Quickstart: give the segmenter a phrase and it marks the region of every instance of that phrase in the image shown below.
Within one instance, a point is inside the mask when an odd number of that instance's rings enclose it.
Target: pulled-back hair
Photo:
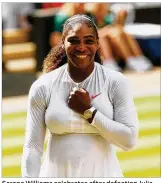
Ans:
[[[70,30],[78,23],[86,24],[89,27],[93,28],[95,34],[97,39],[99,39],[97,28],[94,22],[91,18],[86,15],[82,14],[77,14],[67,19],[64,25],[63,24],[62,40],[59,44],[52,48],[47,56],[44,61],[43,68],[43,73],[47,73],[67,63],[67,57],[63,44],[63,40],[64,40],[66,35],[67,35],[69,30]],[[101,53],[100,47],[96,52],[95,56],[94,61],[99,63],[102,64]]]

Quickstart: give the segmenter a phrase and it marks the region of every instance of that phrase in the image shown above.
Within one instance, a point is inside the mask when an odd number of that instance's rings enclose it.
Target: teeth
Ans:
[[[76,54],[77,58],[84,59],[88,56],[86,55],[77,55]]]

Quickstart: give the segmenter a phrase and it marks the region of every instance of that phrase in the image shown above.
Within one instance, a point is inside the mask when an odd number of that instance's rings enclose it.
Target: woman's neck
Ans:
[[[70,63],[68,63],[68,71],[71,78],[72,78],[74,82],[81,82],[87,78],[92,72],[94,68],[94,63],[92,63],[86,68],[81,69],[83,68],[77,68]]]

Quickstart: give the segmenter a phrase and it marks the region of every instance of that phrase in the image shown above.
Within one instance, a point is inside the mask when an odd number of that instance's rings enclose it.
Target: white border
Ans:
[[[0,115],[1,122],[0,129],[0,133],[1,131],[0,136],[0,163],[1,167],[0,172],[0,177],[2,177],[2,160],[1,162],[2,158],[2,146],[1,148],[2,144],[2,44],[0,47],[1,59],[0,76],[1,74],[0,86],[1,90],[0,88],[0,97],[1,95],[0,100],[1,103],[0,108],[0,112],[1,110]],[[1,35],[0,37],[1,45],[2,43],[2,13],[1,15],[1,19],[0,17],[1,22],[0,27],[0,34],[1,32],[0,36]],[[2,10],[1,7],[1,2],[0,5],[0,10]]]
[[[103,182],[107,182],[109,181],[114,182],[115,180],[115,183],[120,182],[118,181],[123,182],[129,181],[136,182],[140,183],[140,181],[150,183],[159,183],[161,182],[161,178],[127,178],[119,179],[121,178],[116,178],[110,179],[112,178],[107,179],[99,178],[101,179],[95,178],[97,179],[92,178],[92,179],[87,178],[85,179],[72,179],[74,178],[66,179],[61,179],[55,178],[57,179],[52,179],[48,178],[46,181],[46,179],[34,178],[35,179],[30,179],[30,181],[35,180],[41,181],[44,182],[55,182],[62,181],[66,182],[67,180],[72,182],[73,181],[89,182],[90,183],[92,180],[92,183],[94,183],[93,181],[95,180]],[[27,179],[19,178],[1,178],[2,176],[2,150],[1,146],[2,142],[2,133],[1,133],[0,138],[0,149],[1,147],[0,156],[0,163],[1,167],[0,176],[0,180],[3,181],[3,180],[9,182],[13,181],[18,182],[21,180],[22,181],[27,181]],[[101,1],[95,0],[78,0],[62,1],[64,0],[60,1],[47,0],[47,2],[75,2],[73,3],[80,2],[85,2],[83,3],[92,2],[112,2],[114,3],[116,1],[112,1],[102,0]],[[35,3],[42,2],[46,2],[41,0],[25,1],[27,0],[21,1],[17,0],[16,2],[33,2]],[[140,1],[123,1],[117,0],[117,3],[126,3],[139,2],[140,4]],[[158,0],[154,2],[151,2],[151,0],[147,0],[143,2],[150,4],[151,3],[156,3],[161,2]],[[1,112],[2,110],[2,78],[1,80]],[[1,3],[5,2],[6,1],[1,1],[0,6],[0,10],[1,8]],[[2,34],[2,22],[1,24],[1,36]],[[0,128],[1,128],[1,132],[2,132],[2,123],[1,123]],[[16,1],[11,0],[9,1],[6,2],[14,2]],[[2,76],[2,65],[1,67],[1,78]],[[1,121],[2,122],[2,116],[0,112],[1,120]],[[2,45],[0,51],[2,54]],[[2,14],[1,16],[1,23],[2,21]],[[2,41],[2,35],[1,37],[1,43]],[[1,57],[2,59],[2,55],[1,53]]]
[[[47,178],[29,178],[31,179],[23,178],[2,178],[1,181],[3,183],[23,183],[27,182],[34,183],[160,183],[160,178]]]
[[[99,0],[101,1],[97,0],[59,0],[59,1],[57,0],[53,1],[55,0],[46,0],[48,1],[42,0],[31,0],[33,1],[29,0],[30,1],[25,0],[21,1],[23,0],[15,0],[17,1],[13,0],[5,0],[7,1],[2,0],[1,2],[16,2],[14,3],[19,2],[32,2],[30,3],[34,2],[32,3],[38,2],[36,3],[43,2],[50,2],[54,3],[55,2],[55,3],[59,2],[57,3],[62,2],[73,2],[75,3],[80,2],[84,3],[82,2],[86,3],[91,2],[104,2],[119,3],[138,3],[136,2],[141,3],[156,3],[158,2],[159,4],[160,0],[150,1],[152,0],[145,0],[141,1],[137,0],[129,0],[131,1],[125,0],[119,0],[115,1],[109,0]]]

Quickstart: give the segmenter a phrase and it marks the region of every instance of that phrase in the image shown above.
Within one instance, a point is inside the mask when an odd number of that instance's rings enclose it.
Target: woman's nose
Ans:
[[[77,45],[76,50],[83,52],[86,48],[85,44],[83,43],[79,43],[81,44]]]

